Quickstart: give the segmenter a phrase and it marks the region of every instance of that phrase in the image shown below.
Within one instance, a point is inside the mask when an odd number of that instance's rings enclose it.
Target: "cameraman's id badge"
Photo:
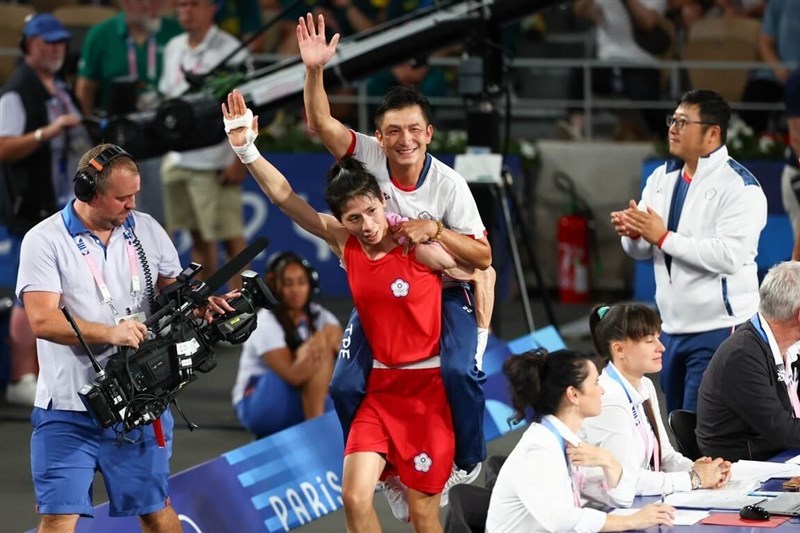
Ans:
[[[124,316],[115,318],[115,325],[119,325],[122,321],[131,321],[131,320],[140,322],[144,323],[146,319],[145,312],[137,312],[139,313],[134,313]]]

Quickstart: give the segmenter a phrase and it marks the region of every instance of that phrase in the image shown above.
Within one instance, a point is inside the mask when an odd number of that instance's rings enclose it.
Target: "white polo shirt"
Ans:
[[[232,403],[234,407],[242,400],[246,388],[252,378],[263,375],[271,371],[262,357],[267,352],[287,347],[284,330],[273,313],[265,309],[260,309],[257,315],[257,328],[243,345],[236,381],[232,393]],[[311,312],[316,315],[314,326],[316,331],[322,330],[325,326],[332,325],[341,327],[340,323],[332,313],[313,301],[310,305]],[[306,341],[310,336],[309,328],[305,325],[297,327],[297,335],[302,341]]]
[[[629,15],[623,4],[623,0],[597,2],[602,11],[602,18],[597,27],[597,53],[598,59],[607,60],[620,60],[640,64],[654,64],[658,59],[638,46],[633,38],[633,26]],[[639,0],[643,7],[656,11],[662,16],[666,13],[667,0]]]
[[[181,270],[177,251],[164,230],[150,215],[135,211],[129,215],[124,225],[113,231],[107,247],[82,224],[70,202],[64,209],[39,223],[26,234],[21,245],[21,254],[16,293],[21,300],[24,292],[49,292],[60,294],[59,307],[66,305],[75,317],[92,322],[114,325],[116,316],[142,311],[149,315],[149,306],[142,294],[132,295],[131,261],[124,233],[126,226],[139,241],[146,255],[154,286],[159,276],[174,279]],[[97,377],[81,345],[66,346],[37,338],[37,350],[40,369],[34,406],[46,409],[52,400],[52,409],[80,411],[86,410],[76,393],[80,388]],[[97,267],[113,299],[112,305],[104,302],[86,259],[79,249],[79,243],[84,247]],[[117,348],[107,345],[94,345],[90,348],[102,366]],[[138,253],[135,258],[143,291],[145,287],[145,279]]]
[[[200,44],[193,48],[189,46],[187,32],[174,37],[166,44],[163,53],[163,64],[162,75],[159,81],[159,92],[170,98],[178,97],[189,89],[189,85],[184,76],[184,71],[196,74],[206,74],[223,59],[239,47],[241,43],[236,38],[213,25],[207,32]],[[167,155],[177,167],[196,170],[216,170],[229,166],[234,160],[235,156],[226,138],[217,145],[181,152],[169,152]],[[225,65],[239,65],[248,61],[250,57],[246,49],[242,49]],[[219,128],[223,127],[220,119]]]
[[[583,506],[588,502],[600,502],[608,506],[619,507],[629,507],[633,501],[637,476],[623,467],[622,475],[616,487],[610,489],[605,485],[603,470],[598,467],[575,467],[567,463],[564,448],[566,442],[576,447],[582,440],[556,417],[549,415],[544,417],[542,423],[534,423],[526,430],[500,470],[491,496],[486,525],[486,533],[506,533],[556,531],[562,532],[591,533],[600,532],[606,521],[606,512]],[[575,500],[575,487],[580,491],[580,507]],[[544,426],[545,421],[552,425],[553,431]],[[560,438],[552,432],[558,431]]]
[[[391,179],[385,153],[376,138],[355,132],[355,147],[352,155],[366,166],[367,170],[375,176],[386,200],[388,210],[413,219],[439,220],[448,228],[456,232],[479,239],[485,237],[485,228],[466,180],[454,170],[429,154],[419,182],[414,190],[400,189]]]

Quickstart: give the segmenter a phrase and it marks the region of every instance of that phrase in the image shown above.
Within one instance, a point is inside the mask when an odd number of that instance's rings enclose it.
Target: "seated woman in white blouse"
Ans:
[[[603,390],[598,382],[598,371],[590,356],[562,350],[549,354],[542,349],[506,359],[503,369],[511,384],[513,405],[516,411],[515,423],[521,421],[532,408],[535,420],[522,436],[499,472],[491,497],[486,526],[487,533],[550,531],[598,532],[643,529],[656,525],[673,526],[674,508],[664,505],[652,504],[629,516],[612,515],[598,510],[582,507],[586,500],[611,500],[617,506],[630,506],[633,500],[636,477],[622,467],[609,452],[582,442],[577,434],[584,419],[599,414]]]
[[[677,452],[671,445],[660,415],[659,404],[653,382],[644,375],[661,371],[664,346],[659,339],[661,321],[656,311],[644,305],[636,303],[619,303],[611,306],[601,305],[594,308],[590,317],[590,327],[596,351],[607,364],[599,379],[604,392],[601,415],[584,421],[583,428],[587,441],[611,452],[624,468],[637,476],[636,495],[662,495],[702,488],[719,488],[728,481],[731,463],[720,459],[701,458],[694,462]]]

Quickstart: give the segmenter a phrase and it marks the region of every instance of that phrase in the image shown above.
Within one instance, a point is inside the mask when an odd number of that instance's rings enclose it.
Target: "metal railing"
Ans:
[[[552,119],[563,117],[568,110],[581,109],[585,118],[585,138],[591,140],[593,132],[593,117],[597,110],[652,109],[670,109],[681,94],[681,71],[689,69],[714,70],[762,70],[768,68],[765,62],[753,61],[711,61],[659,60],[649,64],[631,63],[583,58],[517,58],[510,62],[509,68],[515,70],[535,70],[548,69],[566,71],[580,68],[584,95],[582,99],[556,98],[528,98],[513,96],[513,120]],[[610,98],[596,97],[592,92],[593,73],[596,69],[617,67],[651,68],[669,72],[669,87],[664,99],[653,101],[633,101],[622,98]],[[353,83],[357,90],[356,95],[330,95],[331,102],[357,105],[358,112],[358,127],[360,131],[370,131],[372,119],[369,113],[369,107],[378,104],[382,98],[368,96],[365,81],[361,80]],[[782,103],[729,101],[733,110],[748,111],[782,111],[784,107]],[[431,104],[438,109],[464,110],[464,99],[460,97],[430,97]],[[457,68],[461,62],[461,58],[431,56],[428,61],[431,66]],[[255,54],[254,59],[261,63],[273,63],[288,58],[277,54]],[[19,55],[19,50],[15,48],[0,48],[0,56]],[[503,99],[508,96],[503,94],[498,102],[497,107],[502,116],[506,107]],[[787,64],[790,69],[797,65]]]

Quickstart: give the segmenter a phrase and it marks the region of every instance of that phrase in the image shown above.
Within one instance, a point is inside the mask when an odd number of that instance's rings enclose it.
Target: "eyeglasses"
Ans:
[[[678,119],[671,115],[666,115],[666,124],[669,128],[675,125],[678,131],[682,131],[687,124],[718,125],[716,124],[707,122],[682,119]]]

